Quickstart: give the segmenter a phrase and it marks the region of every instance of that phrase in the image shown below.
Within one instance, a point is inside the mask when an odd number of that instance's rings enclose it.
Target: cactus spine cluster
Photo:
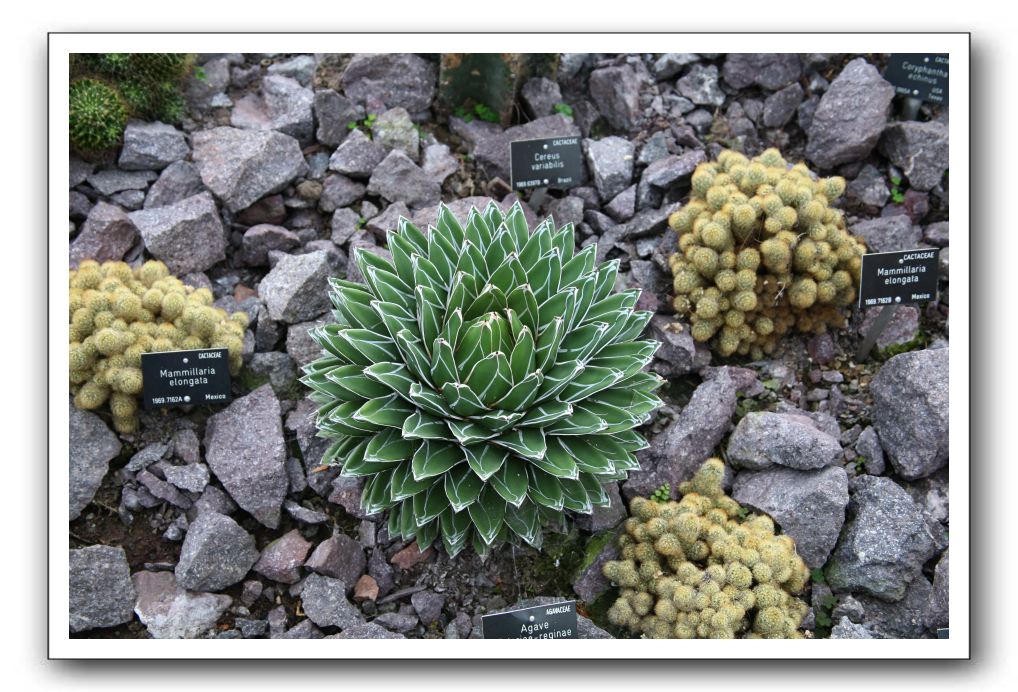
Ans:
[[[723,493],[724,462],[714,458],[707,460],[692,480],[679,485],[682,500],[663,504],[643,498],[634,498],[630,507],[632,516],[624,523],[625,532],[620,536],[621,560],[606,563],[602,573],[620,587],[620,596],[607,612],[610,622],[650,638],[802,638],[798,628],[808,610],[806,603],[794,596],[804,590],[810,571],[796,553],[794,541],[788,535],[776,535],[773,521],[763,514],[745,518],[741,505]]]
[[[716,161],[699,165],[693,175],[690,201],[670,217],[669,224],[679,234],[679,251],[668,259],[673,273],[676,313],[690,319],[692,336],[699,342],[709,342],[720,355],[749,355],[756,359],[773,351],[780,337],[792,330],[816,333],[844,324],[844,308],[852,304],[859,279],[864,244],[847,232],[842,213],[830,205],[844,193],[845,181],[839,177],[816,179],[803,162],[790,167],[776,149],[769,149],[753,159],[732,151],[723,151]]]
[[[236,375],[242,364],[243,335],[249,319],[243,311],[228,315],[224,310],[212,307],[213,297],[209,289],[188,287],[172,275],[162,262],[152,260],[133,270],[127,263],[86,260],[69,272],[69,379],[75,405],[82,409],[97,409],[108,401],[115,429],[125,434],[137,429],[137,397],[142,391],[141,353],[221,347],[229,350],[230,371]]]
[[[69,138],[73,149],[83,156],[92,157],[112,148],[119,143],[127,121],[127,109],[119,92],[107,82],[91,78],[82,78],[71,82],[69,93]]]

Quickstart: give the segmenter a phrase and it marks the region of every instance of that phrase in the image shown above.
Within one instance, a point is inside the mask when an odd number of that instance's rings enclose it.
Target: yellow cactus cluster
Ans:
[[[790,167],[777,149],[771,149],[752,159],[733,151],[723,151],[716,161],[699,165],[693,175],[690,201],[670,217],[669,224],[679,235],[679,252],[668,258],[674,276],[675,312],[690,319],[693,339],[711,344],[720,355],[749,355],[755,359],[773,351],[780,337],[793,329],[820,334],[830,326],[844,325],[844,309],[854,301],[865,247],[861,241],[847,232],[842,213],[830,205],[845,192],[845,180],[839,177],[816,179],[803,162]]]
[[[606,563],[602,573],[620,587],[620,596],[607,612],[612,623],[649,638],[803,638],[798,628],[808,610],[806,603],[795,597],[808,584],[809,572],[788,535],[776,535],[773,521],[765,515],[747,516],[740,504],[722,492],[723,461],[715,458],[707,460],[693,479],[678,486],[683,499],[664,503],[636,497],[630,506],[632,516],[624,523],[625,532],[620,536],[621,560]]]
[[[236,374],[241,367],[244,330],[248,323],[247,314],[240,312],[229,315],[223,309],[212,307],[213,297],[207,288],[193,289],[172,275],[162,262],[152,260],[133,270],[127,263],[86,260],[69,272],[69,379],[75,405],[82,409],[96,409],[109,401],[115,429],[125,434],[137,429],[137,397],[142,391],[141,353],[208,348],[228,348],[231,373]]]

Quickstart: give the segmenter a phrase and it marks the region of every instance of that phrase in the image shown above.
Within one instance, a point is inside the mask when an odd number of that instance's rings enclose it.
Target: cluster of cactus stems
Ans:
[[[815,333],[844,324],[844,309],[854,302],[865,248],[862,242],[847,232],[842,213],[830,205],[845,192],[845,181],[839,177],[817,179],[803,162],[790,167],[776,149],[768,149],[753,160],[735,151],[723,151],[716,161],[699,165],[693,175],[690,201],[670,217],[669,224],[679,235],[679,252],[668,258],[674,277],[674,306],[678,315],[689,318],[693,338],[708,343],[721,355],[748,355],[757,359],[774,351],[780,337],[792,330]]]
[[[129,434],[137,429],[137,397],[142,391],[141,355],[145,353],[210,348],[228,348],[231,373],[236,374],[242,365],[243,334],[249,320],[243,311],[228,315],[223,309],[212,307],[213,297],[209,289],[189,287],[173,276],[162,262],[151,260],[134,270],[125,262],[98,262],[87,259],[69,273],[69,379],[75,405],[82,409],[97,409],[109,402],[115,430]]]
[[[606,563],[602,573],[620,587],[620,596],[607,612],[611,623],[649,638],[801,638],[800,625],[808,610],[806,603],[794,596],[806,588],[810,571],[796,553],[794,541],[788,535],[776,535],[773,521],[765,515],[744,516],[748,513],[721,489],[725,466],[720,459],[710,458],[691,480],[679,485],[681,501],[663,503],[636,497],[630,504],[631,516],[624,524],[625,531],[619,538],[622,559]]]
[[[193,67],[193,54],[134,53],[72,54],[70,65],[72,79],[69,90],[69,138],[72,149],[86,158],[96,158],[116,147],[120,142],[128,117],[171,123],[179,122],[186,108],[180,86]]]

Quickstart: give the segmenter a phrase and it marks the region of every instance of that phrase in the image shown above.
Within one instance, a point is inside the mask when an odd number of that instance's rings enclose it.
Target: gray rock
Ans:
[[[289,584],[296,583],[300,578],[300,568],[304,563],[312,544],[302,537],[298,529],[294,529],[270,543],[264,548],[253,569],[267,578],[274,581]]]
[[[584,202],[580,198],[572,196],[568,196],[554,201],[548,206],[548,215],[553,218],[557,226],[561,227],[566,224],[571,223],[575,227],[579,225],[583,219],[583,212]]]
[[[286,347],[287,353],[297,366],[301,368],[321,356],[324,351],[310,335],[309,330],[314,327],[330,323],[332,320],[330,316],[325,316],[320,319],[291,325],[287,330]]]
[[[177,161],[166,167],[148,190],[143,207],[147,209],[171,205],[201,192],[203,188],[202,182],[196,166],[188,161]]]
[[[726,58],[722,74],[726,83],[737,89],[743,89],[752,85],[756,85],[771,91],[781,89],[797,81],[802,73],[802,67],[800,56],[794,53],[775,53],[753,54],[729,53]]]
[[[386,156],[386,149],[358,129],[353,129],[337,148],[331,157],[329,163],[329,169],[355,178],[366,179],[370,177],[376,168]]]
[[[365,186],[343,175],[333,174],[325,178],[322,188],[322,193],[319,199],[319,208],[326,213],[332,212],[342,207],[348,206],[362,198],[365,192]]]
[[[203,491],[201,497],[193,504],[193,516],[206,512],[213,512],[225,515],[231,515],[237,511],[237,506],[229,496],[224,491],[217,487],[209,484]]]
[[[210,193],[203,192],[170,205],[132,212],[129,217],[141,234],[147,250],[155,257],[165,263],[172,273],[179,274],[204,271],[225,258],[226,236],[218,210]]]
[[[880,171],[870,164],[866,164],[855,178],[847,184],[845,196],[847,201],[863,207],[868,210],[875,211],[883,208],[890,196],[890,192],[887,186],[886,181]]]
[[[71,404],[69,410],[69,519],[72,521],[78,518],[83,509],[91,502],[109,467],[109,462],[119,455],[122,447],[118,438],[96,414],[78,409]]]
[[[170,125],[159,122],[130,121],[126,126],[123,137],[123,145],[118,162],[120,169],[146,171],[163,169],[173,162],[183,159],[188,155],[189,150],[184,133]]]
[[[133,620],[135,593],[124,548],[101,545],[94,545],[78,549],[69,549],[69,627],[71,632],[80,632],[97,628],[111,627]]]
[[[136,479],[143,484],[152,496],[185,510],[190,508],[192,503],[190,499],[173,485],[159,478],[146,469],[137,474]]]
[[[356,102],[366,105],[369,111],[378,112],[385,108],[404,107],[409,113],[418,113],[428,110],[435,95],[438,72],[437,65],[414,54],[379,53],[354,55],[343,74],[341,80],[344,93]]]
[[[75,190],[69,190],[69,216],[71,220],[80,221],[85,219],[88,215],[93,207],[92,203],[87,196]]]
[[[81,184],[95,171],[96,163],[86,162],[77,157],[72,155],[69,159],[69,188],[74,188]]]
[[[780,128],[787,124],[796,113],[799,105],[803,99],[804,93],[802,87],[797,83],[793,83],[769,96],[764,102],[762,118],[765,127],[774,128]]]
[[[637,185],[631,185],[614,197],[604,208],[605,213],[621,223],[629,221],[634,215],[636,211],[636,201]]]
[[[735,478],[732,495],[740,503],[768,514],[780,525],[782,532],[789,535],[795,540],[798,553],[809,568],[818,568],[825,564],[838,539],[845,517],[845,508],[849,500],[847,474],[841,466],[831,466],[818,471],[800,471],[779,467],[740,473]]]
[[[268,253],[272,251],[287,252],[300,246],[300,239],[295,233],[281,226],[269,224],[258,224],[245,231],[241,243],[241,250],[237,256],[238,265],[247,266],[266,266],[268,262]]]
[[[359,229],[360,221],[359,215],[354,211],[350,209],[337,209],[330,222],[331,241],[338,246],[345,246],[346,244]]]
[[[857,599],[850,595],[847,595],[837,600],[839,601],[832,611],[831,616],[834,620],[840,620],[841,617],[847,617],[853,622],[859,623],[863,621],[865,613],[863,605]]]
[[[679,93],[697,105],[721,106],[724,102],[726,94],[721,90],[718,80],[718,68],[714,65],[705,65],[698,63],[693,65],[690,69],[677,83]]]
[[[245,367],[244,376],[250,378],[251,386],[259,385],[268,382],[279,397],[285,399],[298,398],[301,393],[297,384],[298,375],[293,360],[285,353],[273,351],[269,352],[254,353]]]
[[[329,522],[330,518],[327,514],[307,508],[291,500],[287,499],[284,503],[283,507],[293,518],[302,523],[307,524],[321,524]],[[306,480],[301,471],[300,480],[306,485]],[[299,461],[294,458],[290,458],[297,463],[299,468]],[[291,475],[291,487],[293,484],[293,478]]]
[[[438,621],[445,603],[445,597],[430,590],[423,590],[415,593],[411,595],[411,602],[421,623],[426,627],[433,623]]]
[[[923,508],[929,518],[947,526],[949,522],[950,499],[949,486],[949,469],[946,467],[940,471],[928,477],[919,479],[913,482],[903,484],[906,490],[916,503]]]
[[[727,451],[729,461],[738,468],[757,470],[777,465],[799,470],[809,470],[818,469],[838,463],[844,455],[838,439],[819,429],[812,420],[804,416],[767,412],[750,412],[740,420],[729,440]]]
[[[266,130],[246,130],[229,127],[219,127],[208,130],[201,130],[192,135],[193,158],[204,184],[220,199],[230,211],[236,212],[247,208],[262,197],[282,190],[307,167],[297,139],[279,132]]]
[[[267,69],[268,75],[279,75],[297,80],[301,85],[307,86],[311,81],[315,71],[317,63],[314,56],[305,54],[296,56],[288,60],[270,65]]]
[[[262,73],[260,64],[244,66],[235,66],[230,69],[230,86],[241,89],[251,85],[260,78]]]
[[[904,597],[908,584],[919,576],[924,563],[936,554],[942,534],[927,521],[922,511],[902,488],[886,477],[861,476],[851,482],[851,496],[848,508],[848,520],[826,570],[827,581],[834,590],[870,595],[889,601],[899,600]]]
[[[295,138],[303,143],[311,143],[313,132],[313,108],[314,96],[311,89],[303,87],[299,82],[291,78],[279,75],[270,75],[263,78],[259,92],[246,95],[237,101],[231,112],[231,125],[238,128],[253,130],[275,130]]]
[[[587,162],[601,199],[610,200],[627,188],[632,181],[635,145],[626,138],[612,136],[597,140],[586,139],[583,143]]]
[[[884,80],[875,67],[862,58],[857,58],[846,65],[821,98],[809,125],[805,156],[822,169],[829,169],[841,164],[863,159],[874,149],[886,124],[894,88]]]
[[[310,620],[320,627],[334,626],[345,629],[364,622],[364,618],[359,609],[349,602],[346,597],[347,588],[343,581],[318,574],[311,574],[306,578],[301,596],[302,606]]]
[[[167,481],[181,490],[201,493],[209,483],[209,474],[208,467],[200,462],[179,466],[166,466],[163,471]]]
[[[365,116],[364,108],[358,104],[330,89],[315,90],[314,101],[314,112],[317,123],[316,139],[322,144],[332,147],[338,146],[347,136],[351,131],[348,125],[362,120]]]
[[[234,624],[241,633],[244,638],[255,638],[264,636],[268,630],[268,624],[267,620],[253,620],[246,618],[236,618]]]
[[[869,251],[877,253],[911,249],[916,248],[921,241],[922,233],[920,226],[914,226],[907,215],[886,216],[853,223],[849,228],[850,233],[859,237],[864,241]]]
[[[219,594],[190,592],[176,584],[173,575],[168,572],[141,571],[131,575],[137,597],[134,608],[139,618],[153,638],[164,639],[197,638],[213,628],[232,603],[231,597]]]
[[[943,248],[939,254],[939,267],[940,275],[945,279],[949,279],[949,253],[950,247],[946,248]]]
[[[855,444],[855,450],[858,456],[864,458],[864,464],[867,474],[874,475],[882,475],[885,470],[885,460],[882,447],[875,429],[868,425],[860,434]]]
[[[645,169],[641,179],[641,186],[649,185],[664,190],[679,182],[683,182],[689,178],[699,164],[705,161],[705,153],[701,150],[695,150],[681,155],[669,155],[652,163]]]
[[[692,53],[667,53],[661,55],[652,65],[651,70],[656,79],[660,81],[670,79],[678,75],[685,66],[699,61],[699,55]]]
[[[558,83],[544,77],[537,77],[526,81],[521,90],[520,97],[524,107],[531,118],[538,118],[553,114],[555,105],[563,102],[562,94]]]
[[[417,209],[436,204],[441,200],[441,189],[439,184],[400,150],[392,150],[372,172],[367,188],[369,194],[378,195],[391,202],[403,201],[411,208]]]
[[[888,125],[880,140],[880,150],[887,158],[904,172],[911,188],[922,191],[929,191],[938,185],[949,166],[949,134],[947,125],[937,121],[922,122],[914,121],[903,121]]]
[[[343,534],[337,533],[319,544],[305,564],[306,568],[316,573],[337,579],[348,585],[347,590],[351,591],[359,578],[365,571],[367,565],[363,549],[359,542]]]
[[[913,639],[929,637],[927,623],[929,603],[932,592],[932,585],[921,573],[908,586],[903,597],[899,600],[890,602],[861,594],[858,598],[864,609],[864,623],[878,638],[895,639]]]
[[[948,246],[949,242],[949,221],[942,221],[928,225],[924,230],[923,239],[927,242],[941,248]]]
[[[192,76],[187,79],[185,85],[187,101],[190,106],[200,111],[204,111],[218,103],[225,94],[222,93],[230,83],[230,65],[229,58],[223,57],[210,58],[201,64],[203,76],[200,80],[197,76]]]
[[[127,213],[119,207],[99,200],[91,209],[78,235],[70,245],[69,254],[69,266],[76,267],[82,260],[93,259],[99,262],[110,260],[117,261],[121,260],[134,244],[137,238],[137,229]]]
[[[110,195],[110,201],[115,204],[122,207],[127,210],[132,211],[143,208],[143,204],[146,197],[146,193],[140,190],[127,190]]]
[[[283,255],[258,286],[259,294],[265,302],[269,316],[273,320],[291,324],[310,320],[319,316],[330,308],[328,278],[333,275],[333,269],[326,251],[316,251],[303,255]]]
[[[588,557],[591,551],[591,545],[601,545],[600,549],[593,555],[587,564],[581,566],[572,584],[575,592],[585,603],[591,603],[612,587],[612,583],[604,575],[602,569],[607,562],[619,559],[620,555],[615,532],[591,537],[586,549]]]
[[[925,619],[926,626],[931,629],[944,628],[949,627],[949,551],[945,551],[942,555],[935,568],[933,585],[928,600]]]
[[[432,144],[424,148],[422,156],[421,166],[427,175],[441,185],[447,178],[457,172],[460,166],[459,160],[451,154],[448,146],[444,144]]]
[[[631,472],[622,489],[624,497],[648,496],[666,482],[673,487],[679,482],[689,479],[713,451],[730,427],[731,416],[735,413],[737,387],[727,368],[721,368],[715,378],[699,385],[678,418],[652,440],[649,448],[638,453],[642,466],[641,470]]]
[[[504,131],[488,130],[480,136],[473,150],[475,159],[484,172],[490,177],[499,177],[506,181],[510,178],[509,169],[510,159],[509,142],[519,140],[576,136],[581,134],[577,125],[571,120],[559,114],[536,119],[518,126],[512,127]]]
[[[641,83],[640,77],[630,65],[625,65],[607,67],[595,70],[591,74],[589,80],[589,93],[599,111],[613,128],[627,133],[639,125],[641,118],[639,95]]]
[[[188,528],[181,550],[180,559],[174,571],[177,583],[184,588],[199,591],[219,591],[243,580],[259,556],[254,538],[230,517],[211,512],[206,512],[198,515]]]
[[[255,579],[244,581],[240,599],[241,603],[250,608],[258,599],[262,594],[264,587],[262,583]]]
[[[697,353],[696,344],[691,335],[688,326],[675,322],[672,318],[662,315],[656,315],[651,318],[649,327],[651,335],[661,344],[655,355],[655,359],[652,365],[652,370],[664,377],[669,378],[676,377],[687,374],[695,369]]]
[[[877,638],[871,631],[862,625],[854,623],[844,615],[840,620],[832,629],[830,639],[873,639]]]
[[[886,361],[870,385],[873,398],[873,423],[888,459],[898,475],[908,480],[929,476],[947,464],[949,453],[949,349],[930,349],[900,354]]]
[[[403,152],[416,163],[419,159],[420,136],[407,110],[403,108],[398,107],[387,110],[377,117],[372,127],[372,139],[380,145],[388,149],[397,149]]]
[[[373,234],[380,242],[385,241],[388,231],[396,229],[398,222],[401,217],[409,219],[413,217],[410,210],[404,202],[397,202],[387,206],[383,212],[373,217],[365,224],[364,228]]]
[[[265,526],[275,529],[278,525],[281,505],[288,487],[288,482],[284,466],[286,453],[280,417],[281,413],[278,399],[269,385],[264,385],[249,394],[233,401],[226,409],[209,417],[204,441],[207,462],[213,472],[236,502]]]
[[[115,168],[111,168],[90,174],[87,179],[88,183],[100,194],[108,196],[124,190],[144,190],[148,187],[149,183],[157,178],[157,174],[153,171],[126,171]]]
[[[919,323],[920,313],[917,307],[910,305],[898,305],[895,309],[889,320],[875,342],[878,349],[886,349],[892,346],[907,344],[915,340],[919,333]],[[868,333],[877,317],[881,313],[881,308],[868,308],[865,312],[858,331],[861,337]]]
[[[403,639],[407,638],[403,634],[392,632],[379,625],[373,623],[367,623],[359,624],[348,627],[338,634],[325,637],[327,639]]]
[[[396,632],[407,632],[415,628],[418,622],[418,618],[413,614],[402,612],[388,612],[382,614],[375,618],[374,622],[386,628]]]

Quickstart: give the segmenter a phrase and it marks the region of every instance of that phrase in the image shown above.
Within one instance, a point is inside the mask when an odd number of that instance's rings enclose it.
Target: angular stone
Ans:
[[[137,474],[137,480],[144,485],[151,495],[182,509],[189,509],[192,503],[190,499],[173,485],[159,478],[146,469]]]
[[[949,348],[918,351],[900,354],[885,362],[871,384],[873,399],[873,424],[879,435],[881,444],[897,474],[908,481],[928,476],[947,465],[949,456]]]
[[[178,130],[171,125],[159,122],[130,121],[126,126],[123,137],[123,145],[118,162],[120,168],[126,170],[162,170],[170,164],[185,158],[190,152],[183,132]]]
[[[581,132],[575,122],[559,114],[536,119],[521,125],[510,128],[504,131],[490,130],[480,135],[473,152],[477,163],[490,178],[499,177],[507,181],[510,177],[510,141],[558,137],[579,136]]]
[[[327,639],[403,639],[407,638],[403,634],[392,632],[379,625],[372,623],[364,623],[355,625],[348,627],[338,634],[325,637]]]
[[[589,92],[597,108],[613,128],[626,132],[635,128],[640,123],[641,113],[639,100],[640,78],[629,64],[619,66],[606,67],[592,71],[589,80]]]
[[[390,563],[396,566],[402,570],[407,570],[414,566],[431,558],[435,552],[433,548],[429,547],[422,552],[415,541],[396,553],[390,559]]]
[[[526,81],[521,90],[520,97],[523,105],[531,118],[538,118],[552,114],[556,105],[563,102],[562,94],[558,83],[544,77],[537,77]]]
[[[209,474],[208,467],[201,463],[194,463],[180,466],[166,466],[163,471],[167,481],[181,490],[192,492],[202,492],[209,482]]]
[[[307,321],[317,317],[330,309],[328,279],[333,273],[327,254],[323,251],[317,251],[302,255],[283,255],[257,288],[266,305],[270,319],[290,324]]]
[[[677,83],[679,93],[697,105],[721,106],[725,100],[725,94],[720,88],[718,80],[718,68],[714,65],[705,65],[698,63],[693,65],[690,69]]]
[[[673,318],[662,315],[656,315],[651,318],[649,327],[651,335],[661,344],[656,353],[651,369],[666,378],[676,377],[687,374],[695,369],[697,353],[696,344],[691,335],[688,326],[675,322]]]
[[[677,483],[689,479],[710,455],[729,429],[736,406],[737,386],[727,368],[721,368],[714,379],[700,384],[678,418],[652,440],[648,449],[638,452],[642,470],[631,472],[622,489],[624,497],[648,496],[666,482],[673,488]]]
[[[885,477],[861,476],[852,481],[847,523],[826,569],[827,581],[835,591],[869,595],[889,601],[899,600],[904,597],[908,584],[919,576],[925,562],[935,555],[943,535],[924,516],[922,511],[899,485]]]
[[[111,627],[133,620],[135,593],[124,548],[101,545],[94,545],[69,551],[69,627],[71,632],[79,632],[98,628]]]
[[[622,223],[632,219],[636,211],[636,201],[637,185],[631,185],[614,197],[604,208],[605,214]]]
[[[849,620],[847,616],[843,616],[840,620],[832,629],[830,639],[872,639],[876,638],[872,632],[862,625],[856,624]]]
[[[427,175],[441,185],[450,176],[457,172],[460,166],[459,160],[451,154],[448,146],[444,144],[435,144],[425,147],[422,156],[421,166]]]
[[[338,246],[345,246],[359,229],[361,223],[361,219],[357,213],[350,209],[337,209],[334,213],[330,222],[331,241]]]
[[[213,472],[236,502],[265,526],[275,529],[278,525],[281,505],[288,487],[285,465],[286,452],[281,423],[279,402],[270,385],[264,385],[249,394],[233,401],[226,409],[209,417],[204,441],[207,462]]]
[[[367,188],[367,193],[381,196],[391,202],[403,201],[411,208],[417,209],[436,204],[440,201],[441,195],[440,185],[400,150],[392,150],[372,172]]]
[[[445,603],[445,597],[430,590],[423,590],[415,593],[411,595],[411,602],[421,623],[426,627],[433,623],[438,621]]]
[[[201,496],[193,505],[193,516],[206,512],[213,512],[225,515],[231,515],[237,511],[237,506],[229,496],[224,491],[213,485],[207,485]]]
[[[864,241],[869,252],[877,253],[913,249],[921,242],[922,232],[920,226],[914,226],[907,215],[894,215],[896,216],[880,217],[858,222],[849,227],[850,233],[859,237]]]
[[[366,562],[364,551],[359,542],[345,535],[337,533],[319,544],[305,563],[306,568],[320,574],[337,579],[348,585],[347,590],[352,589],[366,569]]]
[[[756,470],[776,465],[799,470],[815,470],[838,463],[844,456],[839,440],[818,428],[810,418],[796,415],[767,412],[750,412],[740,420],[729,440],[727,449],[728,459],[735,467]]]
[[[418,113],[428,110],[435,95],[438,73],[437,65],[414,54],[386,53],[371,54],[354,54],[341,78],[342,88],[347,97],[367,106],[370,111],[377,112],[383,108],[404,107],[409,113]]]
[[[189,161],[177,161],[166,167],[148,190],[143,207],[148,209],[170,205],[202,192],[203,186],[197,167]]]
[[[949,549],[942,554],[935,569],[933,585],[928,600],[925,621],[926,626],[933,629],[949,627]]]
[[[199,591],[218,591],[242,581],[258,558],[258,551],[253,537],[231,518],[214,512],[206,512],[198,515],[190,525],[181,548],[180,559],[174,571],[177,583],[184,588]]]
[[[343,175],[334,174],[326,177],[322,187],[322,193],[319,199],[319,208],[326,213],[332,212],[342,207],[347,207],[363,197],[365,190],[365,186]]]
[[[329,88],[315,91],[314,100],[314,110],[317,126],[316,137],[319,143],[332,147],[336,147],[344,140],[351,131],[348,125],[361,120],[365,117],[364,108]]]
[[[599,140],[584,139],[586,159],[601,199],[610,200],[629,186],[632,181],[635,145],[623,137],[610,136]]]
[[[840,164],[860,160],[866,157],[875,147],[886,124],[891,101],[894,95],[894,87],[884,80],[875,67],[860,57],[849,62],[823,95],[812,117],[808,130],[808,140],[805,152],[807,158],[822,169],[830,169]]]
[[[305,55],[299,55],[284,61],[270,65],[267,69],[268,75],[280,75],[291,78],[306,86],[310,83],[314,74],[317,63],[313,55],[303,54]]]
[[[743,472],[736,475],[731,496],[742,504],[770,515],[780,526],[783,533],[790,535],[795,540],[797,551],[809,568],[818,568],[825,564],[838,539],[845,517],[845,508],[849,500],[847,474],[841,466],[831,466],[818,471],[799,471],[786,468],[776,467],[754,472]]]
[[[867,426],[860,434],[855,444],[855,448],[856,454],[864,459],[864,465],[867,473],[871,475],[882,475],[886,468],[884,454],[876,431],[872,426]]]
[[[147,250],[155,257],[165,263],[172,273],[179,274],[204,271],[225,258],[226,236],[218,210],[210,193],[203,192],[171,205],[137,211],[129,214],[130,220],[140,231]]]
[[[900,305],[895,307],[893,314],[877,338],[875,344],[878,349],[886,349],[892,346],[907,344],[915,340],[919,333],[919,324],[920,312],[917,307],[910,305]],[[865,312],[858,331],[861,337],[868,334],[882,308],[868,308]]]
[[[69,410],[69,520],[76,520],[82,511],[92,500],[109,468],[109,462],[120,454],[122,446],[119,439],[96,414],[75,408],[71,403]]]
[[[307,167],[297,139],[279,132],[268,130],[246,130],[229,127],[219,127],[208,130],[200,130],[192,135],[193,159],[197,166],[203,182],[225,205],[229,210],[235,212],[245,209],[264,196],[281,191]]]
[[[791,84],[799,79],[802,71],[800,56],[794,53],[774,53],[754,54],[728,53],[723,68],[723,77],[726,83],[737,89],[743,89],[752,85],[756,85],[771,91],[775,91]]]
[[[846,200],[874,212],[882,208],[891,196],[884,177],[879,170],[870,164],[866,164],[856,177],[848,183],[845,196]]]
[[[247,229],[242,239],[241,250],[237,257],[238,263],[244,266],[266,266],[268,262],[268,253],[272,251],[287,252],[300,246],[300,239],[295,233],[281,226],[269,224],[258,224]]]
[[[802,87],[797,83],[793,83],[769,96],[764,102],[762,118],[765,127],[774,128],[780,128],[787,124],[796,113],[799,105],[803,99],[804,93]]]
[[[403,152],[416,163],[419,159],[420,135],[406,109],[397,107],[388,110],[378,116],[372,126],[372,139],[379,144],[387,149],[397,149]]]
[[[273,581],[290,584],[296,583],[300,577],[300,568],[305,562],[308,552],[311,548],[311,544],[302,537],[298,529],[294,529],[269,544],[264,548],[253,569],[267,578]]]
[[[318,574],[311,574],[305,579],[301,597],[302,607],[309,618],[320,627],[334,626],[344,629],[365,622],[359,609],[346,599],[347,588],[343,581]]]
[[[585,602],[589,604],[593,602],[612,587],[612,583],[603,575],[603,567],[607,562],[619,559],[620,555],[615,531],[609,533],[592,536],[587,545],[587,558],[573,581],[573,588],[576,594]]]
[[[197,638],[213,628],[232,602],[231,597],[219,594],[190,592],[176,584],[172,573],[143,571],[131,576],[137,596],[134,609],[151,636],[158,639],[168,639]]]
[[[377,167],[386,156],[386,149],[359,130],[355,128],[337,148],[331,157],[329,163],[329,169],[355,178],[364,179],[369,178]]]
[[[405,612],[388,612],[382,614],[375,618],[374,622],[395,632],[408,632],[416,627],[419,619],[413,614]]]
[[[96,163],[86,162],[77,157],[72,155],[69,160],[69,188],[74,188],[81,184],[95,171]]]
[[[680,73],[685,66],[699,61],[700,57],[694,53],[667,53],[661,55],[652,65],[651,70],[657,80],[667,80],[673,78]]]
[[[892,163],[903,171],[911,188],[920,191],[929,191],[938,185],[949,166],[949,134],[947,125],[937,121],[922,122],[914,121],[903,121],[888,125],[880,140],[879,149]]]
[[[69,252],[69,266],[76,267],[83,259],[93,259],[99,262],[110,260],[117,261],[121,260],[134,244],[137,238],[137,229],[127,213],[118,206],[99,201],[90,211],[78,235],[72,243]]]
[[[938,247],[947,247],[949,243],[949,221],[942,221],[928,225],[924,230],[923,239],[927,242]]]
[[[261,199],[237,214],[236,219],[237,223],[244,225],[251,226],[262,224],[279,225],[285,220],[287,212],[282,195],[275,194]]]
[[[152,171],[126,171],[114,168],[99,171],[89,175],[87,179],[89,184],[102,195],[109,196],[124,190],[145,190],[151,181],[156,180],[157,174]]]
[[[863,623],[879,638],[894,639],[917,639],[929,636],[927,623],[929,602],[932,591],[931,583],[921,573],[908,586],[903,597],[895,602],[889,602],[861,594],[857,597],[864,609]]]
[[[262,79],[260,92],[246,95],[236,102],[231,112],[231,126],[248,130],[274,130],[290,136],[304,143],[311,143],[313,132],[313,92],[294,79],[280,75],[269,75]]]
[[[652,163],[645,169],[641,179],[641,185],[649,185],[664,190],[678,182],[683,181],[692,175],[698,165],[705,161],[705,153],[699,149],[680,155],[669,155]]]

